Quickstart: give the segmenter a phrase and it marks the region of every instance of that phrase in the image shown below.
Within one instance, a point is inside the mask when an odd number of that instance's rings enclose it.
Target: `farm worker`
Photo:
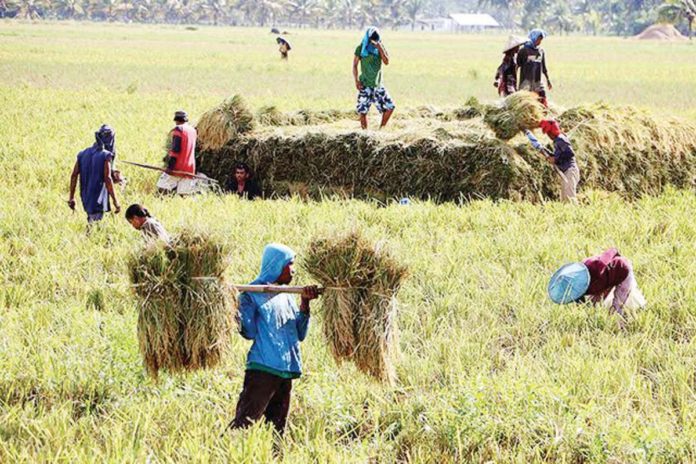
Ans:
[[[621,256],[616,248],[610,248],[599,255],[587,258],[581,262],[568,264],[560,268],[552,277],[548,287],[548,294],[554,303],[563,304],[588,300],[594,303],[604,303],[619,315],[623,316],[625,307],[629,309],[638,309],[645,306],[646,301],[636,282],[631,262],[627,258]]]
[[[575,158],[575,154],[570,141],[566,134],[562,133],[558,122],[554,120],[544,120],[539,124],[542,131],[553,141],[554,147],[553,153],[544,148],[531,132],[527,131],[527,136],[534,148],[542,152],[545,156],[547,161],[554,166],[558,173],[561,184],[560,195],[561,201],[566,202],[577,203],[577,187],[580,180],[580,172],[576,164]]]
[[[241,198],[252,200],[263,195],[260,188],[254,179],[249,166],[246,163],[240,162],[235,164],[234,175],[225,186],[225,191],[229,193],[236,193]]]
[[[289,52],[292,48],[288,41],[282,37],[277,37],[276,41],[279,46],[279,51],[281,55],[281,59],[286,60],[288,59],[288,54]]]
[[[367,117],[370,107],[374,102],[377,109],[382,115],[381,128],[386,126],[395,108],[394,104],[387,90],[382,84],[382,76],[381,65],[389,65],[389,56],[381,40],[380,34],[377,28],[371,27],[366,31],[361,44],[357,46],[354,56],[353,67],[353,75],[358,93],[356,109],[359,116],[362,129],[367,129],[368,125]],[[358,65],[360,65],[360,73],[358,76]]]
[[[95,144],[79,153],[71,175],[68,205],[74,212],[75,208],[75,194],[78,178],[80,182],[80,194],[83,207],[87,215],[88,224],[99,221],[103,218],[104,213],[111,210],[110,199],[113,201],[114,213],[119,214],[120,206],[113,187],[112,172],[113,153],[109,149],[113,150],[115,133],[109,125],[102,125],[95,135]]]
[[[139,204],[132,204],[126,209],[125,216],[126,220],[137,230],[138,230],[148,239],[154,239],[161,240],[168,243],[170,241],[170,237],[168,233],[161,223],[150,214],[146,208]]]
[[[168,151],[166,172],[162,174],[157,184],[157,186],[161,193],[177,193],[181,195],[195,193],[197,190],[196,180],[186,175],[196,173],[195,152],[197,136],[196,130],[188,124],[188,114],[184,111],[180,110],[175,112],[174,120],[177,125],[169,132],[170,146]]]
[[[517,91],[517,71],[516,56],[521,45],[526,41],[514,36],[510,36],[507,43],[504,48],[503,53],[503,60],[496,72],[494,85],[498,90],[499,96],[506,97]]]
[[[299,343],[307,336],[310,314],[310,301],[318,297],[319,291],[315,285],[303,288],[299,309],[293,296],[281,293],[240,293],[240,303],[241,335],[253,343],[247,357],[245,379],[236,410],[236,415],[227,428],[244,428],[263,417],[272,424],[277,432],[282,435],[284,430],[289,409],[292,380],[301,377],[302,365]],[[293,281],[295,252],[286,246],[278,244],[269,244],[264,249],[260,273],[252,285],[276,284],[285,285]]]
[[[545,51],[539,46],[547,34],[543,30],[535,29],[529,33],[529,39],[524,45],[517,55],[517,64],[520,69],[520,89],[527,90],[537,93],[541,102],[544,106],[548,106],[546,91],[542,78],[542,73],[546,80],[550,91],[553,87],[548,75],[548,71],[546,66]]]

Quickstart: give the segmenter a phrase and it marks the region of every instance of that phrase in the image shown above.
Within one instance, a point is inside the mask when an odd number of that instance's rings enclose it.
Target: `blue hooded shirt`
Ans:
[[[246,369],[263,371],[284,378],[297,378],[301,376],[302,364],[299,343],[306,338],[309,324],[309,315],[300,312],[293,296],[288,294],[260,293],[249,293],[245,292],[240,295],[241,336],[254,341],[247,357]],[[278,244],[269,244],[264,249],[259,276],[250,284],[257,285],[272,284],[276,282],[286,266],[294,260],[295,252],[286,246]]]
[[[105,147],[113,148],[113,133],[110,129],[108,134],[102,131],[103,125],[99,132],[95,133],[95,142],[93,146],[84,150],[78,154],[77,159],[80,175],[80,193],[83,207],[87,214],[91,215],[105,212],[110,210],[109,199],[104,176],[104,166],[106,162],[113,160],[113,153]]]

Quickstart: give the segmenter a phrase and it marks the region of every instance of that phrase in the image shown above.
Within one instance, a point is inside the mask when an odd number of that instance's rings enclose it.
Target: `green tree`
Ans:
[[[683,21],[687,23],[689,40],[692,38],[693,24],[696,19],[696,3],[692,0],[669,0],[658,8],[658,14],[661,19],[676,23]]]
[[[411,29],[414,30],[417,18],[418,15],[426,8],[427,4],[427,0],[406,0],[405,5],[405,10],[411,23]]]

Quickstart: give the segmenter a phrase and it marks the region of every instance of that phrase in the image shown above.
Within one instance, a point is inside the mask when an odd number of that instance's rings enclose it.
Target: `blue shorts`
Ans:
[[[381,113],[395,109],[395,105],[386,89],[384,87],[372,88],[365,87],[358,93],[356,109],[359,114],[367,114],[372,104],[374,103],[377,110]]]

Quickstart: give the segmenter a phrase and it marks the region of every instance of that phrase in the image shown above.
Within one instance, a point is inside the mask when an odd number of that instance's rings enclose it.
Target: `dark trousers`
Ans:
[[[266,421],[272,423],[277,432],[282,435],[284,431],[289,410],[292,385],[292,380],[279,377],[262,371],[248,370],[245,374],[243,387],[236,410],[236,416],[230,425],[231,429],[245,428],[264,417]]]

